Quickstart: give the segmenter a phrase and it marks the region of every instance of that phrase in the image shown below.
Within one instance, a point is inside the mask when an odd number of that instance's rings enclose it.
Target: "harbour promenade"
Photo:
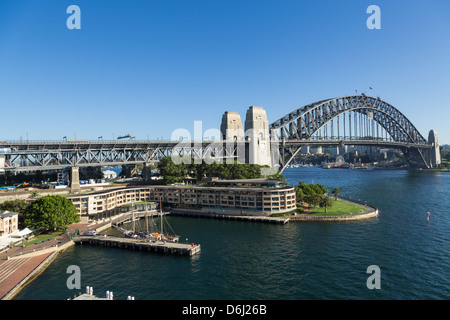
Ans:
[[[39,275],[55,258],[61,252],[78,242],[82,241],[97,245],[115,247],[124,247],[128,246],[142,250],[158,252],[176,252],[191,255],[200,250],[200,245],[194,249],[182,244],[176,244],[164,245],[160,248],[158,244],[144,243],[134,243],[129,245],[128,240],[109,237],[88,237],[78,238],[70,236],[77,232],[83,234],[90,230],[95,230],[99,233],[115,224],[124,222],[130,219],[130,212],[108,219],[95,223],[79,223],[70,225],[65,233],[50,240],[28,246],[19,246],[0,252],[0,300],[11,300],[25,286]],[[378,216],[378,209],[372,206],[359,204],[364,207],[365,211],[358,214],[353,214],[337,216],[313,216],[309,214],[302,214],[295,216],[282,217],[252,216],[237,216],[210,214],[180,210],[174,210],[173,215],[204,217],[242,221],[285,224],[289,221],[295,222],[330,221],[346,221],[372,218]],[[136,213],[136,217],[144,217],[144,212]],[[357,202],[340,199],[355,204]]]
[[[117,215],[114,219],[105,219],[96,223],[78,223],[67,226],[67,231],[59,236],[47,241],[27,246],[20,246],[14,247],[0,253],[0,300],[11,300],[25,286],[43,272],[48,265],[55,259],[58,253],[63,251],[75,244],[76,238],[69,236],[76,233],[83,234],[90,230],[95,230],[99,232],[111,227],[113,224],[126,222],[131,216],[131,212]],[[196,253],[200,250],[200,246],[196,246],[191,253]],[[136,217],[143,217],[145,213],[136,213]]]
[[[5,300],[10,300],[27,284],[35,278],[52,262],[59,252],[63,251],[73,244],[68,234],[64,234],[53,239],[47,241],[24,247],[20,246],[9,249],[0,253],[0,299]],[[95,228],[101,225],[92,225],[84,223],[70,225],[67,232],[72,233],[78,229],[81,232],[85,232],[90,228]]]

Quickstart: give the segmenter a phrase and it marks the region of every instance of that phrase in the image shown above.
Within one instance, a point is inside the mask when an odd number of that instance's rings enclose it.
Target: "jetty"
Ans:
[[[288,217],[273,217],[265,215],[248,215],[226,214],[214,212],[206,212],[193,210],[175,209],[174,208],[170,211],[170,215],[179,216],[195,217],[216,219],[223,220],[239,221],[252,222],[264,223],[277,224],[285,224],[289,222],[290,218]]]
[[[148,239],[141,239],[125,238],[103,235],[87,236],[84,235],[73,238],[73,243],[80,245],[87,244],[106,247],[111,247],[143,251],[144,252],[167,254],[192,256],[199,253],[201,250],[200,244],[186,244],[175,242],[151,241]]]

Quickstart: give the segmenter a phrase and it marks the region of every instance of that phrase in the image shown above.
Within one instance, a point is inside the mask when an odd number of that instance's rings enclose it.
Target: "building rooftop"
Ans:
[[[281,188],[292,187],[282,180],[265,178],[249,179],[240,179],[220,180],[215,177],[211,178],[205,178],[199,181],[197,185],[181,184],[183,185],[141,185],[121,187],[105,190],[101,190],[88,193],[64,195],[69,199],[102,195],[127,190],[151,188],[168,189],[174,188],[197,189],[201,189],[214,187],[220,189],[224,189],[243,190],[251,188],[271,188],[276,187]]]
[[[269,185],[280,184],[284,183],[284,181],[276,179],[264,178],[256,178],[254,179],[238,179],[220,180],[218,179],[206,180],[206,182],[210,182],[220,184],[250,184]]]
[[[207,178],[201,180],[199,184],[207,184],[211,186],[223,187],[228,186],[238,186],[243,187],[241,186],[252,187],[281,187],[287,185],[286,181],[276,179],[266,178],[244,179],[238,179],[220,180],[217,178]]]
[[[11,212],[7,210],[4,211],[0,211],[0,217],[1,219],[12,216],[17,215],[19,214],[16,212]]]

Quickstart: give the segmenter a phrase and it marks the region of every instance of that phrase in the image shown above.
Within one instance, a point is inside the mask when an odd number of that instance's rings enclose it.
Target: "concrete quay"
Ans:
[[[343,215],[329,216],[313,216],[309,214],[301,214],[291,218],[291,221],[296,222],[335,222],[363,220],[378,217],[378,209],[372,209],[374,210],[369,210],[365,212],[361,213]]]
[[[224,220],[240,221],[253,222],[265,223],[282,224],[286,224],[291,218],[285,217],[273,217],[262,215],[245,215],[229,214],[225,213],[204,211],[200,210],[186,209],[178,209],[172,208],[170,214],[176,216],[182,216],[195,217],[208,218]]]

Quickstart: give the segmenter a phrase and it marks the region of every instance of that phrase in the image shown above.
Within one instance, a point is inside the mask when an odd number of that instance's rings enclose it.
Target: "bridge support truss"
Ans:
[[[270,125],[272,137],[280,140],[279,156],[281,172],[298,153],[302,145],[315,145],[328,146],[361,145],[390,146],[398,148],[404,153],[407,161],[411,167],[431,168],[440,163],[439,148],[437,142],[437,135],[433,134],[433,141],[427,141],[407,118],[396,108],[380,99],[364,95],[353,95],[319,101],[302,107],[277,120]]]

